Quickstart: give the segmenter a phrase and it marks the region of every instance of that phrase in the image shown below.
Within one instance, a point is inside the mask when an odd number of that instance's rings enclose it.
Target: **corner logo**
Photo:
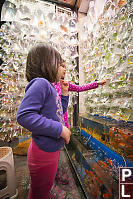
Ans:
[[[133,167],[126,167],[124,168],[119,168],[119,199],[133,199]]]

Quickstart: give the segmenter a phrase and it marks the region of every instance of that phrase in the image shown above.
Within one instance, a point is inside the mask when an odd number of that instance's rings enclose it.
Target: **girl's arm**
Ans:
[[[88,84],[86,84],[81,86],[79,85],[69,83],[69,86],[68,91],[72,91],[81,92],[89,90],[94,89],[98,87],[98,83],[96,82]]]
[[[102,86],[106,84],[107,79],[105,80],[104,80],[92,83],[83,85],[82,86],[69,83],[69,86],[68,91],[73,91],[80,92],[89,90],[94,89],[98,87],[100,84]]]

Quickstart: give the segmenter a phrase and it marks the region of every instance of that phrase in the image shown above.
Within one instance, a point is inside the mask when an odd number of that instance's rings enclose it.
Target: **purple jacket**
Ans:
[[[20,125],[32,132],[32,137],[39,148],[47,152],[54,152],[61,149],[64,145],[64,141],[60,136],[60,135],[62,131],[62,123],[64,126],[64,121],[63,114],[66,112],[68,104],[69,96],[65,96],[61,95],[61,100],[53,85],[49,83],[50,82],[43,78],[36,78],[32,80],[31,80],[27,86],[25,90],[25,96],[24,96],[20,106],[17,113],[17,120]]]

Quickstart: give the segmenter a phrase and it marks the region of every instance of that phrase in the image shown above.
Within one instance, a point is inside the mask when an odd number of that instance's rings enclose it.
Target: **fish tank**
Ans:
[[[132,13],[133,1],[128,0],[126,1],[106,1],[101,15],[97,18],[96,7],[96,1],[95,3],[95,7],[92,15],[91,11],[88,11],[87,16],[82,19],[82,23],[80,25],[80,73],[78,74],[85,78],[80,79],[80,84],[88,84],[97,81],[107,80],[106,85],[102,86],[98,86],[98,88],[87,91],[82,94],[79,94],[79,116],[78,114],[80,134],[84,137],[86,144],[92,150],[97,151],[101,150],[104,151],[104,156],[110,159],[117,168],[121,167],[133,166],[133,86],[133,52],[132,48],[133,38],[133,15]]]
[[[82,187],[84,194],[87,199],[103,199],[101,198],[117,199],[119,196],[118,189],[119,191],[119,171],[118,166],[115,161],[116,160],[111,159],[102,148],[93,149],[89,144],[90,137],[86,137],[81,131],[79,127],[78,127],[71,129],[72,133],[70,144],[66,145],[66,150],[68,154],[70,160],[77,176]]]
[[[133,162],[133,154],[132,156],[133,148],[133,123],[132,121],[128,122],[116,120],[111,118],[106,118],[101,116],[101,117],[93,115],[88,116],[84,115],[79,117],[80,123],[80,128],[85,132],[87,136],[90,136],[101,143],[102,144],[118,154],[123,157],[123,160],[127,159],[128,161]],[[93,145],[93,143],[90,143],[90,146],[95,148]]]

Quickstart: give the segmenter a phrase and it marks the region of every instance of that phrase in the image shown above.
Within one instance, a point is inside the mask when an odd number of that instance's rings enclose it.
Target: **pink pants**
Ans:
[[[38,147],[32,139],[32,141],[28,150],[28,155],[27,157],[28,161],[28,165],[30,173],[31,180],[30,181],[30,188],[28,196],[28,199],[50,199],[50,192],[56,175],[59,157],[60,151],[54,152],[45,152],[39,149]]]

